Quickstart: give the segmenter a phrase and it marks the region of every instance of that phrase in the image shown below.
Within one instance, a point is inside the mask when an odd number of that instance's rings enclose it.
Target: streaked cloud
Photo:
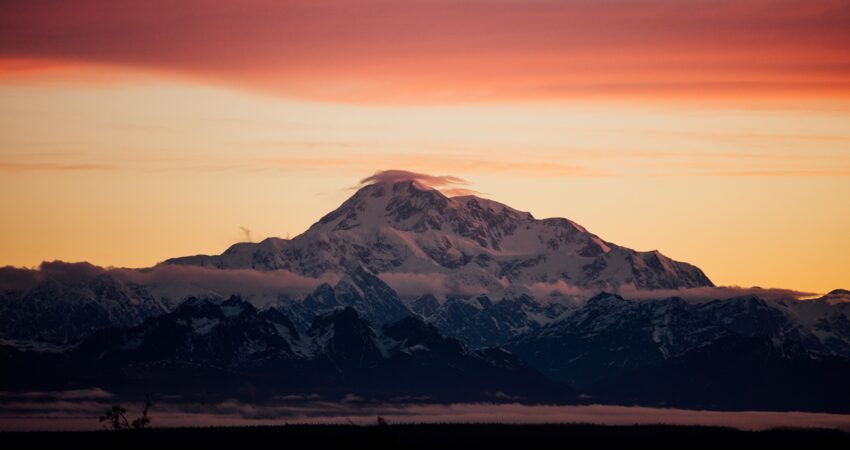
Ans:
[[[769,301],[780,300],[796,300],[812,298],[818,294],[793,289],[729,286],[723,286],[677,289],[643,290],[637,289],[630,285],[626,285],[609,291],[630,300],[663,299],[677,297],[689,300],[708,300],[727,299],[745,296],[755,296]],[[555,282],[538,282],[525,286],[534,297],[543,298],[553,295],[558,295],[572,298],[579,302],[586,300],[599,293],[600,289],[588,289],[567,284],[562,279]]]
[[[45,171],[48,172],[55,171],[66,172],[89,171],[108,171],[117,169],[117,166],[110,164],[85,163],[39,162],[4,162],[0,161],[0,172],[16,173],[37,172]]]
[[[343,157],[304,157],[296,155],[276,159],[254,158],[195,158],[167,159],[147,158],[137,161],[124,160],[113,163],[81,162],[62,162],[61,156],[52,160],[23,158],[16,158],[12,161],[0,161],[0,172],[12,174],[25,174],[33,172],[92,172],[139,171],[224,172],[311,171],[356,174],[365,172],[382,165],[413,167],[430,171],[449,171],[471,174],[502,174],[526,177],[605,177],[630,175],[624,171],[616,172],[611,168],[595,167],[589,164],[565,164],[555,161],[550,162],[507,159],[501,161],[473,155],[465,156],[437,155],[427,153],[410,155],[364,153],[355,158]],[[582,155],[575,160],[595,161],[597,165],[609,165],[623,157],[643,162],[648,167],[635,175],[643,177],[678,176],[684,175],[714,177],[850,177],[850,166],[842,166],[844,158],[829,156],[752,154],[699,153],[643,155],[638,152],[624,156],[606,155],[604,151],[594,153]],[[829,168],[793,168],[794,161],[801,161],[811,166],[826,161],[838,162]],[[452,196],[476,194],[481,192],[465,188],[446,188],[440,190]],[[745,165],[734,163],[741,160],[752,161]],[[448,185],[423,182],[433,187]],[[768,167],[772,162],[780,165],[776,168]],[[568,149],[562,154],[571,154]]]
[[[303,296],[311,292],[322,283],[334,284],[340,279],[340,275],[330,274],[317,278],[305,277],[286,270],[263,271],[250,269],[225,270],[195,266],[167,265],[160,264],[150,268],[138,269],[102,267],[85,262],[44,261],[38,268],[31,269],[8,266],[0,267],[0,290],[23,290],[28,289],[47,279],[55,279],[65,283],[75,284],[86,283],[103,274],[110,275],[122,281],[151,286],[153,290],[160,289],[171,294],[178,293],[177,298],[182,298],[189,295],[217,295],[223,297],[234,295],[240,295],[263,302],[281,295]]]
[[[544,176],[597,177],[609,175],[608,171],[587,166],[563,164],[559,162],[499,160],[471,154],[467,156],[436,155],[432,153],[400,154],[359,153],[356,158],[343,155],[324,157],[309,157],[293,155],[282,158],[245,157],[241,156],[227,157],[165,158],[146,158],[134,161],[126,158],[109,164],[86,162],[85,158],[80,158],[80,162],[68,162],[68,158],[60,155],[50,158],[40,158],[16,157],[9,161],[0,161],[0,172],[16,173],[39,172],[133,171],[177,171],[192,172],[239,171],[330,171],[357,174],[374,170],[375,166],[388,165],[419,168],[430,171],[454,171],[468,173],[500,173],[530,176]],[[428,180],[423,184],[432,185],[437,179]],[[445,186],[448,184],[440,182],[432,186]],[[392,174],[383,174],[380,178],[385,179]]]
[[[850,5],[845,1],[757,0],[601,2],[586,0],[547,1],[417,0],[394,2],[371,0],[354,3],[342,0],[213,2],[195,0],[176,3],[159,0],[118,4],[105,0],[87,0],[70,3],[4,2],[0,28],[0,58],[5,59],[2,72],[36,74],[81,63],[134,68],[291,97],[352,102],[410,103],[442,103],[503,100],[600,98],[733,100],[783,98],[850,98],[850,38],[846,32],[850,19]]]

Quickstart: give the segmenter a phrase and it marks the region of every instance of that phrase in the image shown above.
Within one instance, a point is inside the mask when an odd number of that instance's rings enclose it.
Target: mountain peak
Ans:
[[[363,186],[337,209],[324,216],[307,231],[334,232],[348,230],[360,227],[375,227],[391,222],[399,225],[415,216],[424,214],[435,215],[444,214],[446,209],[452,205],[450,199],[437,190],[429,188],[414,180],[392,182],[380,182]],[[427,220],[419,222],[427,224]],[[412,226],[422,226],[420,223]]]
[[[594,305],[615,304],[626,301],[623,297],[617,294],[601,291],[586,301],[586,305]]]
[[[379,198],[387,196],[394,196],[417,195],[421,193],[434,194],[445,197],[441,192],[436,189],[427,186],[415,180],[403,180],[399,181],[379,181],[359,187],[355,193],[351,198]]]
[[[418,279],[416,292],[403,295],[415,298],[427,293],[440,294],[476,291],[499,294],[512,287],[523,288],[534,284],[564,282],[572,286],[602,290],[628,285],[641,289],[675,289],[713,285],[701,270],[692,265],[676,261],[655,251],[640,252],[605,241],[574,222],[563,218],[535,219],[533,215],[495,201],[471,195],[449,197],[434,188],[464,182],[454,177],[438,177],[402,171],[385,171],[364,179],[359,189],[336,209],[323,217],[302,234],[290,240],[270,239],[257,244],[241,244],[219,256],[199,256],[169,260],[168,264],[202,265],[214,268],[251,268],[265,270],[285,269],[305,276],[344,275],[357,265],[377,276],[391,275],[396,282],[393,289]]]
[[[850,303],[850,291],[843,289],[835,289],[827,294],[820,298],[820,300],[831,304],[846,303]]]

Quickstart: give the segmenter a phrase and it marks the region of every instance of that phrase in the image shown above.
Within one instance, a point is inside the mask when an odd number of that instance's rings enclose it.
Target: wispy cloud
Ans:
[[[263,271],[250,269],[237,269],[227,270],[195,266],[173,265],[160,264],[150,268],[140,269],[101,267],[85,262],[44,261],[38,268],[32,269],[7,266],[0,268],[0,290],[20,290],[27,289],[48,278],[72,284],[88,283],[99,275],[105,274],[113,276],[122,281],[145,285],[168,292],[179,292],[178,301],[187,295],[214,294],[224,297],[236,294],[248,297],[259,296],[266,298],[274,298],[279,295],[302,296],[312,291],[322,283],[335,283],[340,279],[339,275],[330,274],[316,278],[302,276],[286,270]]]
[[[352,102],[413,103],[598,98],[727,99],[737,101],[770,98],[850,98],[850,40],[846,32],[850,8],[844,1],[745,0],[696,3],[653,0],[638,2],[599,2],[587,0],[539,1],[416,0],[401,2],[370,0],[353,5],[341,0],[275,2],[267,0],[251,0],[238,3],[191,0],[177,4],[163,0],[118,6],[106,0],[45,4],[15,0],[5,2],[0,30],[1,72],[36,75],[49,69],[66,69],[84,63],[134,68],[286,96]]]
[[[850,176],[850,167],[844,168],[839,168],[832,169],[812,170],[795,170],[791,169],[767,170],[750,170],[728,171],[714,171],[706,173],[703,175],[729,177],[846,177]]]
[[[485,196],[488,194],[473,189],[463,188],[448,188],[446,189],[441,189],[441,192],[446,195],[452,197],[473,195],[478,196]]]
[[[772,288],[729,286],[650,290],[638,289],[631,285],[625,285],[618,288],[607,289],[609,291],[630,300],[664,299],[673,297],[677,297],[689,300],[709,300],[726,299],[745,296],[755,296],[769,301],[791,299],[805,299],[815,297],[816,293],[784,288]],[[590,289],[571,285],[560,280],[552,283],[539,282],[531,284],[525,287],[536,297],[541,299],[551,295],[561,295],[571,297],[581,302],[599,293],[601,289]]]
[[[86,156],[65,154],[58,152],[54,155],[13,155],[0,163],[0,171],[12,174],[23,174],[37,172],[100,172],[123,171],[163,172],[171,171],[192,172],[228,172],[309,171],[357,174],[367,173],[380,166],[414,167],[422,171],[435,172],[447,171],[474,174],[487,174],[502,173],[523,176],[568,177],[598,177],[611,175],[607,170],[581,165],[564,164],[554,161],[537,161],[489,158],[473,154],[466,156],[430,153],[359,153],[356,158],[343,154],[311,157],[299,155],[271,158],[259,156],[206,156],[202,155],[164,158],[141,156],[130,158],[110,157],[116,161],[107,163],[87,160]],[[448,186],[440,181],[436,186]],[[392,174],[383,174],[386,178]]]
[[[513,174],[523,176],[566,177],[602,177],[612,175],[608,170],[589,166],[566,164],[552,160],[536,160],[528,158],[524,160],[496,155],[487,156],[474,154],[463,155],[424,153],[405,154],[361,153],[356,158],[348,157],[306,157],[296,156],[266,160],[265,164],[252,164],[253,167],[262,168],[266,170],[294,170],[298,169],[333,170],[361,173],[381,166],[414,167],[423,172],[450,172],[472,174]]]
[[[362,154],[358,158],[340,157],[309,157],[295,156],[284,158],[229,158],[199,157],[139,159],[112,163],[88,162],[60,162],[61,154],[52,161],[28,161],[24,158],[13,162],[0,162],[0,173],[23,174],[46,172],[200,172],[231,172],[308,171],[356,174],[371,171],[376,167],[390,165],[436,172],[445,171],[470,174],[508,174],[523,177],[548,177],[593,178],[635,175],[646,177],[680,176],[684,175],[751,178],[756,177],[850,177],[850,167],[842,167],[842,159],[834,157],[801,156],[763,155],[694,152],[687,154],[672,153],[644,154],[640,152],[606,155],[605,150],[593,154],[584,154],[582,158],[594,162],[596,166],[547,162],[524,161],[507,158],[500,160],[484,158],[426,154],[409,155],[391,154]],[[617,157],[643,160],[650,165],[634,173],[618,172],[608,167]],[[467,188],[444,188],[442,192],[452,196],[483,193]],[[808,161],[813,168],[786,168],[796,160]],[[836,163],[830,168],[820,168],[828,162]],[[748,159],[746,165],[733,163]],[[632,163],[631,170],[643,167]],[[780,168],[762,167],[779,164]],[[426,186],[433,184],[420,179]],[[433,185],[445,187],[445,182]],[[573,153],[565,150],[564,155]]]
[[[0,172],[15,173],[40,172],[72,172],[105,171],[111,171],[119,169],[118,165],[95,163],[71,163],[49,162],[0,162]]]

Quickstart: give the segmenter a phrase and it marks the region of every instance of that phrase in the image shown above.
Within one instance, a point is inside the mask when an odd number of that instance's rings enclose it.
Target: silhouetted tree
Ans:
[[[150,396],[147,396],[145,404],[141,416],[133,421],[131,425],[133,429],[144,429],[150,424],[151,420],[148,414],[149,410],[153,405],[150,400]]]
[[[99,422],[108,422],[112,429],[115,430],[129,429],[130,426],[125,416],[126,409],[117,404],[106,411],[105,414],[99,417]]]
[[[114,405],[101,416],[98,418],[101,423],[106,422],[111,429],[117,431],[121,430],[140,429],[146,428],[150,424],[151,419],[148,413],[150,409],[153,405],[148,395],[141,416],[131,422],[126,419],[126,409],[118,404]]]

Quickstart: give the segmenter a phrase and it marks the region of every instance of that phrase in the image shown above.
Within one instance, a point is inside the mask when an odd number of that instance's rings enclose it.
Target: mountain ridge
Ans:
[[[372,325],[350,307],[337,308],[316,316],[306,333],[299,333],[287,317],[274,309],[260,311],[236,296],[219,303],[201,298],[188,299],[170,313],[148,319],[137,326],[102,330],[84,339],[77,345],[60,352],[26,351],[0,343],[0,360],[17,370],[0,372],[0,387],[13,390],[99,387],[126,394],[142,394],[149,388],[160,394],[235,396],[314,393],[333,398],[348,395],[361,395],[373,399],[389,399],[401,396],[442,401],[458,399],[500,401],[513,399],[570,401],[575,396],[569,387],[550,380],[509,353],[498,349],[471,349],[456,339],[444,337],[433,327],[412,316],[378,327]]]
[[[629,285],[641,290],[672,289],[715,286],[700,269],[690,264],[673,260],[657,251],[640,252],[605,241],[574,222],[561,218],[536,219],[530,213],[519,211],[495,201],[472,196],[447,197],[437,190],[428,188],[413,181],[374,183],[362,187],[339,207],[324,216],[301,234],[291,239],[268,238],[258,243],[241,243],[233,245],[220,255],[199,255],[168,259],[162,265],[190,265],[222,269],[249,268],[260,270],[284,269],[303,276],[317,277],[329,273],[343,273],[353,265],[361,264],[376,275],[425,274],[441,278],[444,290],[467,289],[490,293],[504,292],[511,285],[526,287],[535,283],[554,283],[562,281],[572,286],[594,289],[611,289]]]

